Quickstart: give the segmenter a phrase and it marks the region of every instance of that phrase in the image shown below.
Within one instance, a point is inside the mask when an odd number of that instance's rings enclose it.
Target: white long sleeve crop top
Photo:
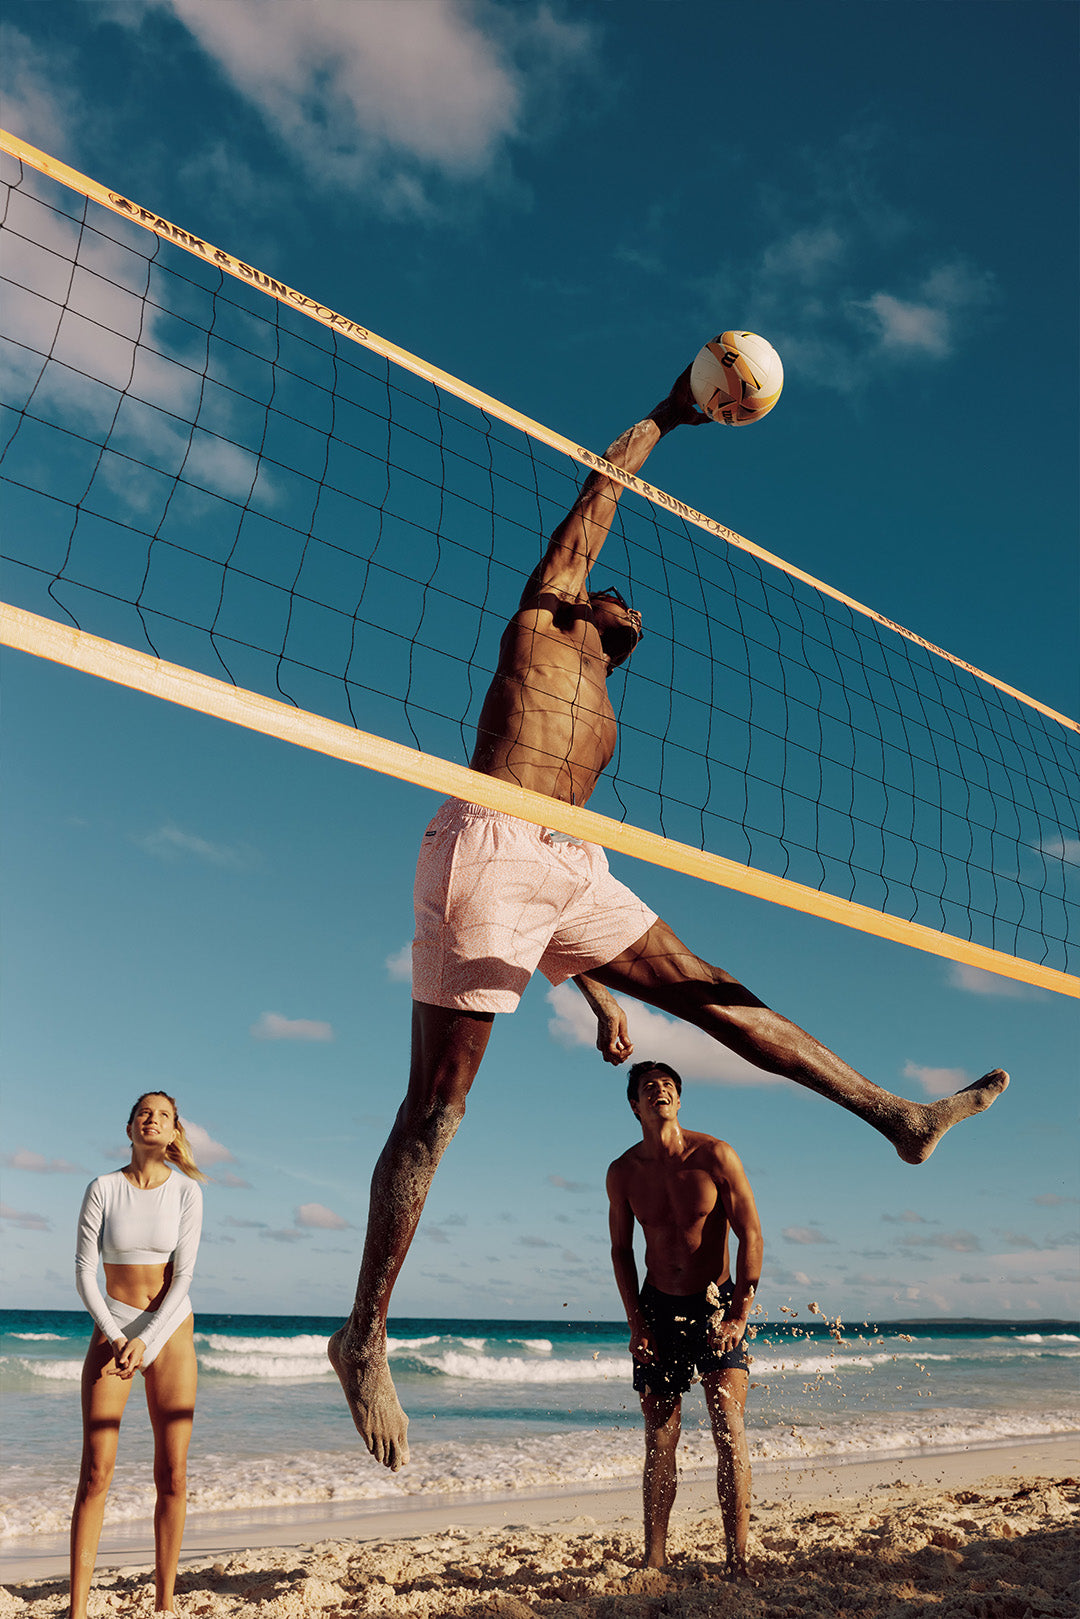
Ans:
[[[111,1264],[172,1264],[172,1280],[148,1330],[142,1334],[148,1360],[155,1355],[176,1323],[176,1311],[187,1298],[193,1275],[202,1225],[202,1194],[198,1183],[174,1169],[158,1188],[140,1189],[120,1170],[96,1178],[87,1188],[79,1216],[76,1253],[76,1288],[92,1319],[111,1344],[127,1335],[116,1322],[98,1283],[98,1259]]]

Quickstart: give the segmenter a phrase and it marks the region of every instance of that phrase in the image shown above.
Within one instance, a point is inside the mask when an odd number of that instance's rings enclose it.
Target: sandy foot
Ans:
[[[349,1345],[347,1325],[331,1336],[327,1348],[328,1356],[342,1386],[356,1427],[373,1457],[393,1472],[408,1463],[409,1451],[407,1440],[408,1419],[399,1403],[384,1352],[374,1355],[357,1355]]]
[[[926,1105],[912,1104],[915,1116],[894,1143],[901,1160],[913,1164],[922,1163],[932,1154],[941,1138],[953,1125],[987,1109],[1009,1084],[1009,1076],[1004,1070],[994,1070],[953,1095]]]

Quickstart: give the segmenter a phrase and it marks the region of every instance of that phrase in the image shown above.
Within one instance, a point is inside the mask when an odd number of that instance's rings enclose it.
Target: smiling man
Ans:
[[[646,1566],[664,1568],[669,1519],[677,1488],[676,1450],[680,1436],[682,1397],[696,1380],[702,1383],[717,1451],[717,1492],[727,1544],[727,1572],[733,1576],[745,1576],[751,1476],[743,1419],[748,1386],[747,1321],[762,1269],[763,1241],[753,1194],[738,1155],[726,1142],[681,1128],[681,1078],[664,1063],[638,1062],[630,1068],[627,1095],[642,1130],[642,1140],[611,1164],[607,1177],[613,1269],[629,1325],[634,1387],[639,1395],[647,1434],[643,1486]],[[646,1276],[640,1289],[633,1246],[635,1220],[644,1233]],[[739,1244],[735,1278],[730,1271],[729,1235]]]

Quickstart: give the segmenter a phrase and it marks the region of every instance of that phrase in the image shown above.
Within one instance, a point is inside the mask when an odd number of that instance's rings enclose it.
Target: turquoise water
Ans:
[[[189,1477],[191,1511],[246,1510],[333,1500],[372,1501],[628,1482],[641,1473],[641,1426],[623,1323],[392,1318],[389,1349],[395,1381],[411,1422],[412,1461],[395,1477],[371,1461],[358,1440],[325,1355],[325,1339],[341,1323],[337,1317],[196,1314],[200,1385]],[[755,1341],[747,1419],[752,1454],[759,1460],[840,1456],[848,1459],[991,1444],[1080,1431],[1080,1324],[1065,1322],[919,1321],[835,1328],[814,1317],[761,1325]],[[80,1452],[79,1374],[89,1335],[89,1319],[79,1311],[0,1311],[0,1380],[4,1469],[0,1501],[5,1536],[57,1534],[66,1527]],[[152,1513],[149,1427],[137,1379],[122,1430],[121,1453],[107,1523]],[[683,1469],[710,1466],[711,1444],[699,1389],[684,1400]]]

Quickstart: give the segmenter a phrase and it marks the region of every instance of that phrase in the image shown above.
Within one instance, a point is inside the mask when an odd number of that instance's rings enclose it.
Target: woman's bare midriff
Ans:
[[[159,1307],[171,1283],[172,1265],[130,1265],[105,1263],[106,1294],[114,1300],[140,1310],[155,1309]]]

